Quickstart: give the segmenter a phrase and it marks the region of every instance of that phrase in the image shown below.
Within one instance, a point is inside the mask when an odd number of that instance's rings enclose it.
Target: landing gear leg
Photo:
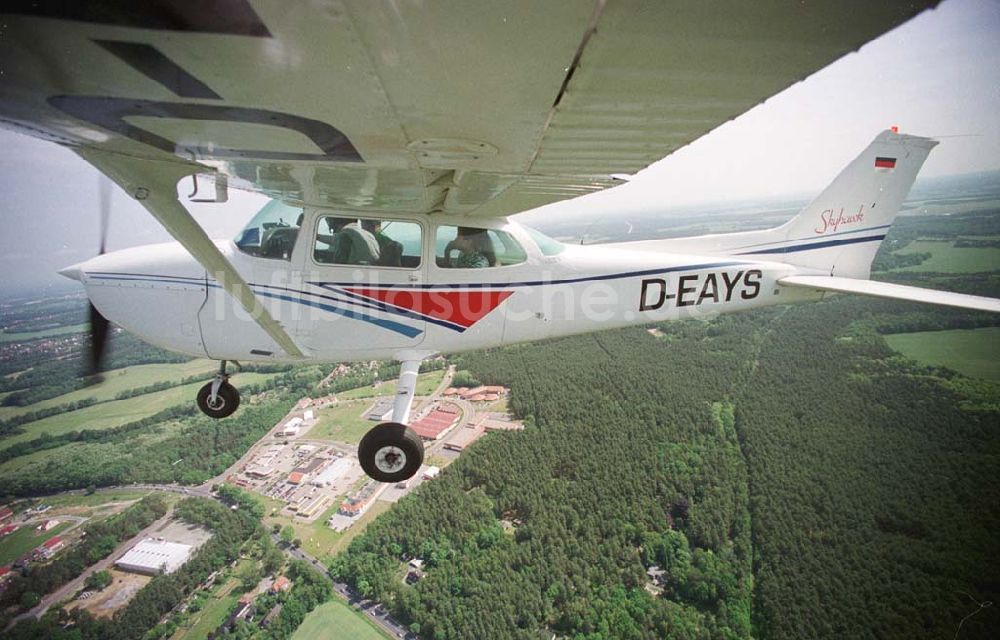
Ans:
[[[405,424],[409,416],[415,391],[420,361],[403,361],[393,409],[392,422],[383,423],[370,430],[361,440],[358,451],[359,461],[366,474],[378,481],[391,483],[404,481],[416,474],[423,462],[424,446],[419,436]]]
[[[210,417],[218,419],[227,417],[236,411],[240,403],[240,395],[237,389],[228,382],[229,376],[226,370],[227,361],[222,360],[218,372],[211,382],[205,384],[199,391],[197,398],[197,403],[200,410]]]

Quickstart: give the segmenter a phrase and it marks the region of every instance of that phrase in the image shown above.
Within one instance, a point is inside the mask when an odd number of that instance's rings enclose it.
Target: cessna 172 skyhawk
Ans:
[[[67,145],[143,204],[179,242],[107,253],[61,271],[83,283],[92,302],[95,352],[99,354],[107,317],[155,345],[222,362],[218,376],[199,392],[198,404],[209,416],[228,417],[240,402],[226,371],[227,360],[330,361],[394,359],[403,363],[391,421],[374,427],[359,444],[359,459],[368,475],[387,482],[409,478],[422,463],[423,446],[407,424],[420,361],[436,354],[820,298],[831,290],[998,311],[998,300],[869,281],[870,265],[934,140],[884,131],[808,206],[778,229],[601,246],[566,246],[515,222],[511,214],[613,185],[612,174],[640,169],[908,18],[921,6],[860,2],[815,2],[804,14],[797,3],[649,3],[600,0],[595,3],[333,2],[323,4],[236,0],[202,3],[163,0],[145,3],[12,2],[6,6],[0,125]],[[178,184],[213,173],[219,202],[233,183],[273,197],[233,241],[210,241],[178,199]]]

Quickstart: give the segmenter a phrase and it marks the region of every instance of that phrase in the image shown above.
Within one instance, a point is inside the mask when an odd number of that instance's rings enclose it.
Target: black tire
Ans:
[[[236,411],[240,403],[240,395],[238,390],[227,382],[223,382],[219,387],[214,405],[210,404],[212,382],[208,382],[200,389],[197,395],[197,404],[199,408],[205,415],[217,419],[228,417]]]
[[[418,435],[405,425],[398,423],[381,423],[366,433],[359,444],[358,455],[361,466],[367,475],[376,481],[393,483],[407,480],[416,474],[423,462],[424,454],[424,445]],[[402,455],[402,459],[393,460],[392,456]]]

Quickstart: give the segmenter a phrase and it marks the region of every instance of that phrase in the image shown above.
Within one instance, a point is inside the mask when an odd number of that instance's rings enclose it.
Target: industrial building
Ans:
[[[310,484],[319,487],[325,487],[330,485],[342,477],[354,467],[354,460],[346,457],[338,459],[313,479]]]
[[[297,515],[303,518],[310,518],[322,511],[332,502],[332,497],[322,494],[307,501],[297,508]]]
[[[302,417],[293,417],[284,424],[276,433],[276,437],[290,437],[298,435],[303,423]]]
[[[384,397],[378,399],[373,406],[369,409],[365,415],[366,419],[377,422],[382,422],[391,419],[394,397]]]
[[[163,573],[172,573],[186,562],[193,550],[193,546],[152,538],[146,538],[138,543],[118,560],[115,564],[120,570],[151,575]]]

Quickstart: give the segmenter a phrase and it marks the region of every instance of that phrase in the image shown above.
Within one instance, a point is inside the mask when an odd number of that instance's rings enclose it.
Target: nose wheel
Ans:
[[[196,399],[199,409],[207,416],[218,419],[227,417],[236,411],[240,403],[240,395],[238,390],[227,381],[229,377],[226,371],[226,362],[222,361],[219,372],[212,381],[204,385],[199,391]]]
[[[400,423],[388,422],[376,426],[363,437],[359,445],[358,452],[359,461],[366,474],[377,481],[391,483],[404,481],[416,474],[423,462],[424,452],[423,442],[413,430]]]

